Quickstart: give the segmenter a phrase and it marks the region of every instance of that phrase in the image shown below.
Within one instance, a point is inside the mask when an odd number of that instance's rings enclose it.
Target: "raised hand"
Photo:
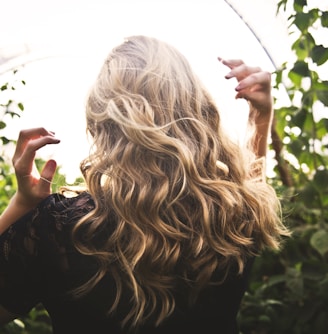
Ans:
[[[32,128],[34,129],[21,130],[17,143],[16,150],[12,159],[18,183],[18,189],[17,194],[22,202],[28,206],[34,207],[39,201],[48,196],[51,192],[51,184],[57,165],[54,160],[49,160],[42,169],[41,174],[37,171],[34,160],[35,159],[36,151],[49,144],[56,144],[60,142],[59,139],[55,138],[53,132],[50,132],[43,128]]]
[[[0,217],[0,234],[15,221],[23,215],[35,207],[40,201],[48,196],[51,192],[51,183],[56,170],[57,165],[54,160],[47,161],[40,174],[37,169],[34,161],[37,150],[49,144],[56,144],[61,141],[55,137],[53,132],[50,132],[43,128],[34,128],[32,129],[22,130],[19,135],[14,155],[12,159],[18,184],[18,189],[7,208]]]
[[[265,157],[267,150],[268,142],[267,144],[269,130],[271,126],[273,114],[273,101],[271,93],[271,76],[270,72],[264,71],[257,67],[252,67],[247,65],[241,60],[235,59],[225,60],[221,58],[217,58],[231,70],[225,76],[226,79],[237,78],[238,83],[235,89],[237,93],[235,98],[242,98],[247,100],[250,106],[249,119],[249,123],[255,125],[255,132],[251,141],[252,149],[257,157]]]
[[[271,81],[271,73],[267,71],[262,71],[261,68],[248,66],[241,60],[235,59],[226,60],[219,58],[220,61],[230,69],[230,72],[226,74],[225,79],[237,78],[238,84],[235,89],[237,91],[236,98],[244,98],[250,103],[250,117],[252,118],[258,116],[262,117],[270,115],[272,111]]]

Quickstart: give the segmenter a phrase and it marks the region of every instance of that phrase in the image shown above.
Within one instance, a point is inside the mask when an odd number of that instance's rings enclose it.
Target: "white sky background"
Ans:
[[[88,88],[95,78],[104,59],[112,47],[122,42],[124,37],[137,34],[144,34],[159,38],[176,46],[191,62],[195,69],[216,100],[229,133],[234,137],[239,137],[244,128],[247,115],[247,105],[242,101],[234,99],[236,82],[232,80],[227,81],[223,78],[228,70],[216,60],[218,55],[224,58],[240,58],[251,65],[259,66],[272,72],[274,68],[267,55],[254,36],[232,9],[222,0],[79,0],[59,0],[55,1],[39,0],[0,0],[0,51],[11,50],[24,44],[33,52],[25,60],[35,57],[46,57],[42,60],[29,63],[20,73],[26,84],[15,99],[23,102],[25,108],[22,118],[7,122],[7,131],[11,138],[16,138],[20,129],[42,126],[54,131],[61,140],[61,144],[40,150],[41,156],[54,158],[71,181],[79,174],[79,163],[88,153],[88,144],[85,138],[84,102]],[[289,49],[285,25],[281,19],[275,17],[276,1],[262,0],[230,0],[232,4],[247,3],[248,10],[244,17],[253,27],[257,26],[257,33],[267,47],[278,65],[287,60]],[[0,77],[1,84],[6,80]]]

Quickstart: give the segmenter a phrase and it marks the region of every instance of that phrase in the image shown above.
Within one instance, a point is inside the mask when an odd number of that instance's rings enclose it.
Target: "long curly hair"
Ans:
[[[136,326],[152,317],[157,325],[173,312],[175,305],[174,290],[180,280],[190,287],[190,300],[194,302],[200,290],[208,284],[216,270],[221,270],[225,275],[233,265],[242,273],[247,258],[258,254],[266,247],[278,249],[283,235],[289,234],[282,222],[279,201],[272,187],[264,182],[256,182],[251,175],[251,167],[254,157],[251,152],[241,148],[226,135],[221,127],[220,115],[213,100],[191,68],[185,57],[173,47],[156,39],[143,36],[131,36],[113,50],[105,61],[97,79],[88,96],[86,109],[87,129],[93,139],[89,157],[81,163],[81,170],[85,178],[88,190],[95,201],[95,209],[80,220],[74,230],[76,248],[83,254],[96,257],[99,263],[99,272],[75,291],[78,295],[89,291],[109,272],[116,279],[116,299],[109,312],[113,312],[119,304],[123,289],[130,291],[132,297],[130,310],[126,315],[122,324]]]

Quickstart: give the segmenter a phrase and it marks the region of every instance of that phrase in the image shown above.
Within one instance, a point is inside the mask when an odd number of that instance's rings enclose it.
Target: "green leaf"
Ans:
[[[322,91],[318,91],[317,94],[317,96],[320,102],[321,101],[327,108],[328,106],[328,97],[327,93],[326,93]]]
[[[298,199],[302,202],[308,207],[311,207],[314,202],[316,201],[318,194],[314,186],[310,181],[309,183],[307,183],[299,193]]]
[[[4,129],[6,127],[6,123],[2,121],[0,121],[0,129]]]
[[[0,136],[0,139],[5,146],[7,144],[11,141],[6,137],[2,136],[1,138]]]
[[[323,122],[324,126],[328,133],[328,118],[323,118],[321,121]]]
[[[294,83],[296,89],[302,88],[301,87],[302,81],[304,77],[310,77],[310,72],[308,66],[308,64],[301,60],[296,62],[293,67],[288,74],[289,79]]]
[[[294,65],[294,67],[290,70],[293,72],[299,75],[304,77],[309,76],[310,72],[308,66],[308,64],[303,61],[297,61]]]
[[[269,277],[269,279],[267,283],[265,284],[268,286],[272,286],[277,284],[284,283],[286,280],[286,276],[284,275],[276,275]]]
[[[21,111],[25,110],[24,109],[24,107],[22,103],[18,103],[18,106]]]
[[[307,0],[294,0],[294,10],[297,11],[303,11],[303,7],[307,5]]]
[[[286,273],[286,278],[287,276],[286,283],[287,287],[297,296],[302,298],[304,286],[302,275],[301,273],[298,269],[294,268],[287,268]]]
[[[328,28],[328,11],[324,11],[323,13],[322,11],[321,20],[321,25],[324,27]]]
[[[307,139],[307,144],[309,144],[308,142],[311,136],[312,139],[312,134],[314,127],[314,122],[315,124],[313,117],[313,113],[308,110],[307,115],[307,116],[303,125],[302,132],[304,136],[306,134],[307,136],[306,141]]]
[[[276,88],[278,88],[278,86],[281,82],[282,84],[282,77],[283,71],[281,70],[277,70],[274,72],[276,76],[275,82],[276,80],[277,86],[276,84]]]
[[[310,242],[311,246],[315,249],[323,256],[328,252],[328,232],[324,230],[319,230],[313,234],[310,240]]]
[[[21,115],[15,112],[10,111],[6,111],[5,114],[7,114],[11,116],[12,118],[17,117],[21,117]]]
[[[294,23],[301,32],[306,32],[310,26],[314,23],[318,16],[318,10],[314,9],[306,13],[300,10],[295,16],[294,19]]]
[[[264,314],[263,314],[259,316],[258,321],[261,323],[265,323],[270,324],[271,322],[271,321],[270,317]]]
[[[292,50],[294,50],[299,60],[304,60],[308,55],[308,50],[306,37],[302,35],[300,38],[295,41],[292,45]]]
[[[301,129],[302,129],[304,124],[307,117],[307,109],[303,108],[302,108],[293,116],[291,122],[292,120],[293,124]]]
[[[318,100],[322,102],[325,106],[328,106],[328,81],[325,81],[321,82],[317,82],[313,84],[313,88],[315,89]]]
[[[306,110],[311,110],[313,105],[316,94],[312,93],[314,92],[310,90],[311,91],[305,92],[304,91],[303,96],[301,100],[302,104],[302,107],[308,109]]]
[[[309,146],[307,143],[307,146],[301,154],[297,157],[300,164],[305,164],[310,168],[308,169],[312,170],[316,168],[316,163],[321,163],[322,157],[320,154],[312,152],[310,154],[309,150]],[[315,196],[316,196],[317,192],[315,189],[316,188],[313,188],[314,192],[313,192],[312,196]],[[311,182],[311,187],[315,187],[313,185]],[[314,200],[316,199],[313,197],[313,201]]]
[[[294,72],[290,71],[288,74],[289,79],[292,81],[295,86],[295,88],[297,88],[301,87],[301,85],[303,77],[300,75]],[[291,98],[292,100],[292,95]]]
[[[291,142],[288,146],[292,154],[293,153],[296,157],[300,155],[303,149],[303,145],[304,146],[301,140],[295,140]]]
[[[327,48],[322,45],[317,45],[313,47],[313,48],[310,52],[310,56],[311,56],[313,60],[317,65],[321,65],[325,63],[328,59],[328,48]]]
[[[283,7],[284,12],[286,10],[287,0],[281,0],[277,5],[277,15],[281,7]]]
[[[327,136],[327,132],[328,120],[327,118],[323,118],[318,121],[317,121],[315,125],[316,129],[316,135],[317,139],[322,140],[323,138]]]
[[[324,170],[317,170],[315,174],[313,179],[313,183],[317,189],[321,190],[319,191],[328,190],[328,170],[326,169],[322,169]]]

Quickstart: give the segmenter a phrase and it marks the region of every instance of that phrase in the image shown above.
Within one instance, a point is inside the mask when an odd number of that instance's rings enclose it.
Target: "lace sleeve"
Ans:
[[[24,315],[39,302],[38,298],[37,289],[39,283],[37,270],[34,264],[35,256],[34,257],[35,240],[29,236],[28,229],[29,223],[32,219],[34,212],[31,212],[12,225],[7,231],[0,236],[0,303],[4,308],[13,313],[19,315]]]
[[[60,194],[54,194],[45,199],[39,206],[17,221],[5,232],[0,237],[0,304],[9,311],[18,315],[24,315],[45,298],[54,298],[60,293],[56,289],[66,289],[67,279],[71,266],[76,264],[75,257],[73,261],[71,257],[75,250],[72,245],[71,234],[72,227],[78,219],[94,208],[94,204],[91,198],[86,192],[75,197],[67,198]],[[87,261],[84,261],[82,269],[87,272]]]

